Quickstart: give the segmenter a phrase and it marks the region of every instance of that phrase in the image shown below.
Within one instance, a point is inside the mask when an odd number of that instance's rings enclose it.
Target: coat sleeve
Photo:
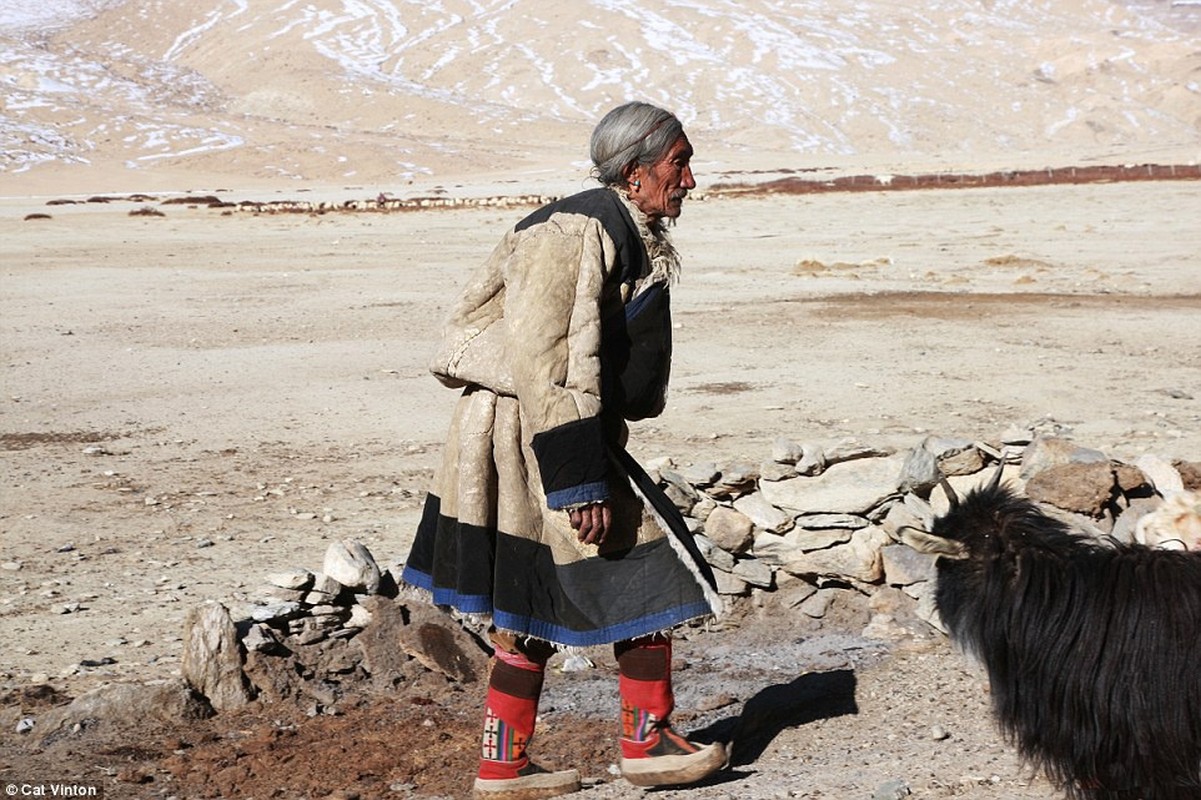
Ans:
[[[617,261],[615,246],[598,220],[574,215],[557,215],[523,234],[514,251],[506,278],[505,318],[508,325],[508,355],[516,392],[525,422],[533,431],[532,444],[549,508],[560,509],[608,498],[608,461],[601,420],[601,301],[606,279]]]

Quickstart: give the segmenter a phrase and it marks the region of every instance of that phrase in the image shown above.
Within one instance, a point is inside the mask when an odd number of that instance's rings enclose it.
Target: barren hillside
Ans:
[[[351,184],[389,190],[413,180],[452,180],[485,173],[523,181],[578,179],[588,128],[606,108],[634,96],[659,102],[681,113],[697,145],[701,176],[737,170],[932,166],[951,169],[1195,160],[1201,151],[1201,6],[1177,0],[952,0],[852,3],[691,0],[581,0],[571,3],[500,0],[318,0],[267,4],[237,0],[57,0],[0,7],[0,152],[0,193],[23,194],[85,186],[90,190],[290,183]]]

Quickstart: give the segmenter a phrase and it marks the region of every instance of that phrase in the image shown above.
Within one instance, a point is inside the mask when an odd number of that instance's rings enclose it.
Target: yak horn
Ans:
[[[939,484],[943,489],[947,497],[950,509],[954,510],[959,504],[960,500],[957,494],[945,476],[939,477]]]
[[[1004,463],[999,463],[995,472],[989,481],[986,487],[987,490],[995,490],[1000,484],[1004,467]]]
[[[967,559],[969,554],[966,545],[959,541],[943,538],[917,527],[908,525],[901,525],[897,530],[903,544],[918,552],[930,555],[941,556],[956,560]]]

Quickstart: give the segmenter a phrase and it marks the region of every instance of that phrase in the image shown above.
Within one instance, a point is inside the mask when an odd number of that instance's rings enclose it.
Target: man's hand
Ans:
[[[569,511],[569,521],[571,526],[577,533],[578,540],[585,544],[600,545],[604,541],[611,524],[612,518],[610,502],[606,500]]]

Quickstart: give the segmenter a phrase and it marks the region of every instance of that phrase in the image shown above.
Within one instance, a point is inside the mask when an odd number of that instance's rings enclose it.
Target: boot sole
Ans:
[[[655,786],[684,785],[694,783],[712,774],[723,767],[726,761],[726,751],[723,743],[715,742],[694,753],[686,755],[674,755],[635,759],[623,758],[621,762],[622,775],[629,782],[637,786]]]
[[[542,800],[580,791],[579,773],[573,769],[566,771],[538,773],[514,779],[489,779],[477,778],[474,783],[472,796],[474,800]]]

